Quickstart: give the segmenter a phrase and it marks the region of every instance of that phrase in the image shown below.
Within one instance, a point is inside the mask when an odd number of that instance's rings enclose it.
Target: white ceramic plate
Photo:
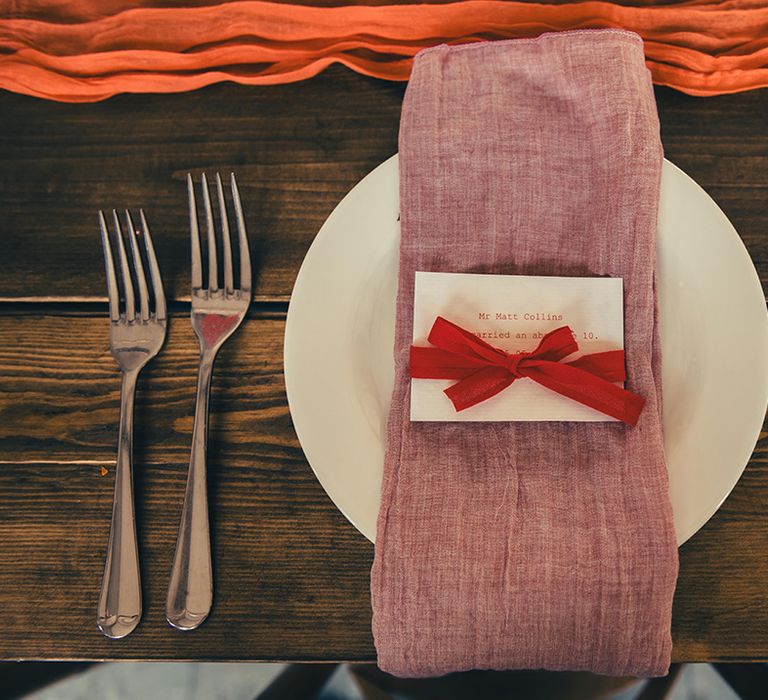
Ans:
[[[768,318],[759,277],[736,231],[712,199],[680,169],[665,160],[663,169],[657,244],[659,272],[660,323],[663,357],[663,421],[672,500],[678,543],[686,541],[716,512],[743,472],[759,434],[768,402]],[[307,254],[296,281],[288,312],[285,339],[285,378],[290,409],[300,442],[317,478],[338,508],[369,540],[374,540],[383,466],[385,425],[393,384],[394,369],[392,360],[399,233],[398,163],[395,155],[370,173],[339,204],[322,227]]]

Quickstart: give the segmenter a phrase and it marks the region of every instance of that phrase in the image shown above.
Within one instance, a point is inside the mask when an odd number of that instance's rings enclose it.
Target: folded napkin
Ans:
[[[400,676],[427,676],[468,669],[534,668],[584,670],[613,675],[657,676],[667,673],[671,654],[670,617],[678,564],[661,431],[660,359],[655,288],[655,235],[662,153],[652,88],[639,36],[622,30],[593,30],[544,35],[537,39],[428,49],[417,56],[403,106],[400,136],[401,240],[395,347],[396,379],[390,415],[372,582],[373,629],[380,668]],[[627,387],[646,398],[647,403],[634,429],[618,423],[410,423],[408,350],[411,344],[415,271],[620,277],[624,279]]]
[[[497,0],[430,1],[413,4],[395,0],[378,0],[370,6],[339,0],[337,7],[316,7],[311,0],[292,5],[282,2],[202,0],[98,0],[15,0],[0,4],[0,88],[54,100],[77,102],[97,101],[122,92],[180,92],[223,81],[264,85],[291,82],[310,77],[337,62],[361,73],[391,80],[407,80],[413,57],[420,49],[445,42],[458,43],[488,39],[532,37],[545,31],[592,27],[621,27],[637,31],[645,41],[646,58],[656,82],[699,96],[728,93],[768,86],[768,8],[764,0],[647,0],[628,4],[595,0],[574,3]]]

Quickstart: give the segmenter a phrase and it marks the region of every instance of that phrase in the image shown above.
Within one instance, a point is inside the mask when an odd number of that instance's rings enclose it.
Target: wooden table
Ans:
[[[64,105],[0,93],[1,232],[0,302],[0,659],[373,660],[368,575],[374,549],[339,513],[313,477],[292,427],[283,384],[282,343],[287,303],[299,265],[320,225],[343,195],[366,173],[396,151],[399,114],[404,86],[367,79],[337,67],[308,82],[260,89],[221,85],[189,94],[162,96],[121,96],[100,104]],[[198,346],[189,325],[189,260],[184,175],[233,169],[238,173],[259,269],[255,303],[244,326],[223,349],[216,368],[211,410],[210,490],[216,583],[214,610],[205,625],[191,634],[171,630],[164,621],[165,594],[181,507],[191,435]],[[120,380],[108,348],[105,287],[95,211],[113,207],[145,207],[150,220],[172,310],[166,348],[140,378],[137,399],[135,451],[138,531],[144,586],[144,618],[135,634],[113,642],[96,631],[95,611],[110,523]],[[768,462],[764,435],[741,481],[715,517],[681,549],[681,569],[674,609],[675,661],[768,660]],[[768,90],[701,100],[660,88],[657,92],[666,154],[713,195],[739,230],[764,282],[768,269]]]

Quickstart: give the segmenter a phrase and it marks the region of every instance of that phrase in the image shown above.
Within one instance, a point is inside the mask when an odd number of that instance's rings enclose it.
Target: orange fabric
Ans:
[[[390,80],[407,80],[415,53],[434,44],[535,36],[544,32],[578,28],[620,27],[638,32],[644,39],[647,64],[656,82],[695,95],[715,95],[768,86],[768,0],[699,0],[639,6],[596,1],[561,4],[537,4],[496,0],[466,0],[445,4],[420,4],[320,7],[245,0],[212,4],[197,0],[181,3],[134,0],[0,0],[0,88],[45,98],[69,102],[98,101],[122,92],[181,92],[221,81],[260,85],[290,82],[309,78],[333,63],[341,63],[360,73]]]

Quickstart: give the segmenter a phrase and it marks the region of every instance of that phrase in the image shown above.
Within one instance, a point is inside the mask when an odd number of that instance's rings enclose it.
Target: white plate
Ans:
[[[743,472],[759,434],[768,399],[768,319],[760,281],[738,234],[714,201],[685,173],[665,160],[663,169],[657,243],[659,272],[660,323],[663,357],[663,420],[671,495],[678,543],[686,541],[716,512]],[[284,357],[287,394],[294,425],[308,460],[324,489],[343,514],[372,542],[375,536],[384,453],[384,430],[393,384],[393,344],[399,232],[398,162],[395,155],[364,178],[337,206],[312,243],[297,277],[287,316]]]

